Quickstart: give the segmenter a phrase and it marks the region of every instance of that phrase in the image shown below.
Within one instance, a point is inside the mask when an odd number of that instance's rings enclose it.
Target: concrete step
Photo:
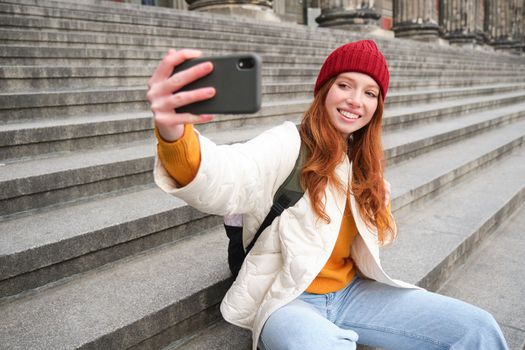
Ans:
[[[58,8],[62,8],[69,11],[69,16],[79,10],[85,12],[106,15],[110,12],[118,12],[117,18],[126,17],[126,15],[142,17],[151,17],[153,13],[156,19],[165,18],[173,22],[174,17],[179,23],[189,18],[189,23],[202,27],[202,25],[210,24],[210,22],[223,24],[227,29],[231,22],[231,17],[218,15],[196,13],[166,9],[162,9],[151,7],[117,4],[109,2],[102,2],[87,4],[72,4],[68,1],[49,2],[29,1],[3,1],[18,5],[22,4],[31,5],[44,8],[47,13]],[[269,27],[267,22],[248,19],[238,19],[239,22],[243,23],[242,30],[249,30],[256,28],[255,32],[267,36],[272,34],[277,36],[290,35],[293,37],[307,35],[311,38],[317,34],[321,36],[321,40],[326,41],[330,34],[343,40],[348,40],[349,32],[341,30],[314,29],[294,24],[286,23],[273,24]],[[452,54],[456,52],[461,51],[453,47],[444,47],[437,50],[433,45],[425,44],[422,45],[414,43],[408,42],[404,45],[410,48],[419,46],[426,50],[432,49],[436,52]],[[488,57],[495,53],[487,52]],[[27,14],[27,9],[23,12]]]
[[[523,107],[521,103],[524,97],[523,93],[517,92],[491,96],[474,97],[416,105],[408,107],[400,106],[389,107],[387,102],[387,107],[383,121],[383,129],[386,133],[412,125],[428,125],[428,123],[439,123],[446,118],[456,118],[463,115],[474,114],[478,111],[484,111],[502,108],[502,112],[506,110],[512,113],[519,112]],[[277,121],[273,123],[263,123],[256,116],[251,123],[248,116],[243,116],[243,119],[237,119],[233,116],[223,128],[219,128],[213,123],[202,124],[198,128],[217,143],[229,143],[234,139],[240,142],[248,140],[259,134],[271,124],[276,125]],[[287,119],[299,123],[303,113],[306,109],[309,101],[304,101],[302,105],[297,104],[297,110],[290,112]],[[229,127],[233,130],[228,131]]]
[[[158,61],[153,64],[137,66],[126,65],[112,66],[82,67],[65,65],[61,66],[56,65],[50,66],[0,66],[0,74],[3,78],[0,82],[0,87],[4,91],[14,92],[19,91],[47,90],[69,88],[89,88],[94,86],[101,87],[144,85],[146,80],[150,77]],[[401,69],[394,66],[390,68],[393,82],[398,81],[410,80],[417,81],[420,77],[432,78],[438,81],[447,78],[462,79],[467,84],[473,80],[477,73],[481,73],[481,70],[469,70],[462,67],[449,67],[446,71],[436,66],[417,69]],[[286,82],[291,78],[296,81],[307,82],[313,85],[320,66],[316,65],[274,65],[270,63],[263,63],[262,75],[263,82],[277,84]],[[498,82],[504,82],[518,78],[516,69],[487,72],[485,79],[497,74],[499,75]]]
[[[59,2],[1,1],[5,4],[1,9],[2,13],[20,16],[40,16],[46,18],[70,18],[77,21],[83,21],[87,20],[100,21],[107,23],[117,23],[124,26],[128,24],[147,25],[150,29],[158,26],[163,27],[173,27],[175,23],[183,29],[200,30],[206,26],[216,32],[220,32],[255,35],[270,37],[294,38],[305,37],[322,41],[314,30],[289,23],[272,23],[239,17],[234,20],[241,24],[238,28],[231,26],[232,17],[205,13],[195,13],[173,9],[144,7],[131,9],[125,5],[112,6],[110,2],[100,2],[94,5],[76,4]]]
[[[510,124],[522,120],[525,116],[525,111],[522,106],[515,105],[499,109],[473,113],[463,116],[440,121],[439,123],[418,125],[388,132],[383,137],[383,143],[385,150],[385,157],[392,163],[398,162],[405,159],[410,158],[417,154],[421,154],[427,152],[432,149],[454,142],[458,142],[466,136],[484,132],[495,126]]]
[[[131,87],[135,85],[145,86],[145,83],[154,71],[156,65],[126,66],[71,67],[53,65],[55,66],[0,66],[0,74],[3,78],[0,82],[0,90],[12,92],[22,92],[70,88],[79,88],[125,86]],[[269,64],[263,64],[262,74],[263,82],[273,81],[282,83],[287,81],[289,77],[299,78],[301,82],[308,81],[310,91],[319,70],[319,66],[302,65],[298,66],[285,66],[281,65],[276,67]],[[451,77],[467,79],[482,72],[479,70],[470,70],[452,67],[446,70],[440,69],[399,69],[392,67],[391,72],[391,80],[405,79],[428,78],[434,77],[439,78]],[[497,71],[499,75],[498,82],[504,82],[507,78],[514,79],[518,72],[514,69]],[[486,76],[490,77],[496,73],[494,70]],[[262,94],[272,93],[266,88]]]
[[[171,340],[183,337],[202,324],[207,324],[218,319],[217,306],[231,282],[226,262],[227,237],[221,229],[206,231],[197,236],[162,247],[69,280],[64,283],[42,290],[31,296],[0,305],[0,336],[3,349],[66,349],[83,347],[96,349],[129,348],[137,345],[161,347]]]
[[[146,93],[146,86],[135,86],[131,87],[117,87],[89,88],[27,92],[16,92],[0,93],[0,120],[8,123],[41,120],[60,117],[94,114],[120,113],[132,110],[149,110],[149,105],[145,97]],[[278,114],[290,114],[290,108],[295,112],[301,113],[306,109],[300,110],[294,107],[285,107],[295,105],[303,105],[310,102],[311,95],[308,91],[308,84],[301,85],[292,83],[289,94],[284,93],[287,85],[267,83],[264,87],[263,103],[260,112],[244,117],[267,117]],[[477,92],[482,93],[489,93],[508,90],[511,86],[518,87],[517,83],[501,84],[481,87],[476,90],[472,88],[422,89],[418,92],[406,91],[389,95],[387,102],[387,108],[399,101],[407,105],[421,101],[432,101],[445,97],[454,99]],[[277,74],[283,74],[287,71],[293,74],[302,74],[293,70],[285,70]],[[524,89],[516,89],[515,94],[519,94]],[[278,106],[285,108],[281,111],[273,107]],[[306,97],[308,100],[299,100]],[[297,99],[291,101],[287,99]]]
[[[154,150],[153,135],[150,140],[133,143],[127,143],[118,147],[69,153],[48,158],[33,159],[4,165],[1,169],[0,178],[1,193],[0,198],[0,216],[12,214],[23,211],[36,209],[68,202],[91,196],[122,190],[130,187],[152,183],[153,155]]]
[[[383,130],[393,130],[405,127],[414,124],[427,124],[433,122],[438,122],[444,118],[448,118],[496,108],[505,108],[514,104],[518,105],[524,100],[520,92],[489,96],[471,97],[460,99],[408,106],[398,106],[392,109],[386,108],[383,123]]]
[[[184,28],[184,24],[178,23],[175,27],[173,23],[167,21],[152,25],[150,20],[140,23],[142,21],[133,21],[139,23],[112,23],[99,18],[99,15],[92,14],[86,18],[85,12],[81,19],[73,20],[69,18],[59,17],[55,18],[32,16],[13,16],[13,14],[3,12],[9,10],[10,6],[0,4],[0,19],[1,27],[6,29],[15,28],[30,30],[38,30],[91,33],[97,33],[104,36],[125,34],[130,35],[165,37],[199,40],[233,41],[258,43],[263,44],[270,44],[275,43],[275,37],[238,33],[232,31],[228,32],[223,32],[223,28],[215,26],[210,30],[203,27],[191,29]],[[285,36],[279,38],[279,45],[295,45],[307,47],[320,47],[325,48],[328,43],[318,40],[309,40],[303,36],[303,38],[288,38]],[[97,21],[97,26],[92,25]]]
[[[398,91],[402,91],[407,90],[412,91],[421,89],[438,88],[461,87],[489,85],[494,82],[494,78],[490,77],[472,76],[471,79],[446,77],[436,77],[429,79],[400,78],[390,82],[389,86],[389,90]],[[508,77],[504,79],[506,83],[517,83],[522,81],[521,77],[517,76],[513,78]]]
[[[48,66],[52,64],[59,66],[67,65],[71,67],[115,66],[126,65],[154,65],[160,61],[166,52],[166,49],[134,50],[123,50],[112,48],[101,49],[79,48],[56,47],[30,46],[0,46],[0,65],[11,66],[15,65],[22,66]]]
[[[187,350],[210,349],[233,350],[248,350],[252,349],[252,335],[250,331],[232,325],[221,319],[217,322],[195,334],[184,339],[174,342],[162,349],[165,350]]]
[[[131,141],[149,136],[147,131],[151,129],[150,111],[107,115],[91,115],[39,121],[7,124],[0,128],[1,142],[0,160],[7,160],[18,157],[35,155],[44,153],[95,147],[115,143],[121,143],[126,133]],[[522,93],[508,93],[485,97],[478,97],[428,104],[423,107],[394,107],[399,101],[407,105],[410,99],[414,101],[429,101],[439,97],[457,97],[463,94],[480,93],[491,93],[500,89],[507,90],[521,85],[503,85],[465,89],[450,89],[449,91],[423,90],[417,93],[413,92],[393,93],[389,96],[385,120],[385,129],[395,128],[408,122],[412,123],[425,122],[438,119],[451,114],[457,115],[477,109],[497,107],[516,102],[523,98]],[[294,103],[286,102],[265,104],[259,113],[248,116],[228,115],[218,116],[215,122],[203,127],[207,130],[233,128],[244,126],[275,123],[290,117],[290,113],[297,118],[307,105],[309,101],[298,101]],[[19,115],[9,109],[11,115]],[[115,136],[113,143],[111,134]]]
[[[251,34],[247,34],[227,33],[215,31],[196,29],[172,28],[164,28],[157,26],[151,26],[151,23],[140,25],[136,23],[130,24],[124,24],[100,23],[100,18],[94,15],[89,21],[86,17],[73,21],[70,19],[29,16],[19,17],[21,16],[14,17],[11,12],[4,15],[0,15],[0,22],[4,28],[24,28],[31,29],[31,28],[59,30],[65,31],[94,32],[104,33],[105,36],[109,33],[120,34],[133,34],[153,36],[166,36],[182,38],[189,38],[197,40],[229,40],[239,42],[253,42],[269,44],[275,43],[275,39],[271,37],[259,36]],[[298,38],[280,38],[279,45],[315,46],[324,47],[327,45],[326,41],[315,41],[310,38],[306,40]],[[466,67],[468,70],[487,62],[477,62]],[[8,10],[10,6],[0,4],[0,14],[3,9]],[[93,25],[93,20],[99,24],[95,27]],[[163,26],[173,25],[166,22]],[[335,42],[329,44],[336,46]],[[418,67],[421,68],[421,62]]]
[[[336,43],[340,43],[350,40],[348,31],[319,29],[313,30],[297,25],[284,23],[268,25],[268,23],[243,19],[235,19],[243,24],[237,27],[231,25],[231,17],[207,14],[200,16],[187,12],[174,10],[149,8],[135,8],[130,10],[121,4],[118,8],[119,16],[107,14],[106,9],[115,10],[116,8],[107,3],[103,5],[99,3],[94,6],[73,5],[68,3],[61,3],[60,7],[67,7],[62,10],[58,10],[54,3],[22,2],[26,4],[39,6],[19,8],[20,3],[16,2],[18,6],[6,5],[6,13],[22,15],[59,16],[64,15],[61,11],[68,11],[66,17],[83,20],[92,16],[98,22],[102,18],[109,22],[115,21],[121,25],[128,23],[136,24],[141,23],[147,26],[148,30],[157,25],[172,26],[175,21],[180,29],[201,29],[203,24],[209,27],[211,22],[213,32],[233,32],[247,34],[253,37],[258,35],[266,37],[275,36],[282,38],[302,39],[307,36],[309,45],[316,40],[323,44],[330,44],[334,37]],[[422,53],[434,53],[426,56],[432,59],[436,54],[445,57],[456,57],[462,51],[450,47],[437,49],[432,45],[417,45]],[[149,13],[155,13],[156,21],[152,23]],[[484,59],[494,57],[494,53],[485,53]],[[413,53],[412,44],[408,43],[405,45]],[[167,22],[159,22],[159,18],[167,18]],[[386,42],[384,48],[389,49],[391,45]],[[134,17],[132,22],[129,16]],[[353,40],[358,39],[357,35]],[[80,13],[76,14],[77,9]],[[110,6],[106,8],[106,4]]]
[[[0,215],[7,215],[76,200],[85,197],[123,189],[151,182],[151,170],[153,166],[154,143],[151,136],[150,140],[142,142],[123,144],[116,148],[110,147],[100,150],[83,151],[57,156],[10,163],[3,166],[0,175],[0,203],[3,203]],[[433,125],[415,125],[411,128],[386,134],[384,140],[386,158],[392,161],[398,161],[454,141],[466,135],[485,131],[497,125],[510,123],[525,117],[525,109],[520,105],[513,105],[505,108],[462,116]],[[264,124],[256,130],[243,128],[246,132],[234,130],[228,132],[210,133],[210,138],[219,143],[230,143],[234,141],[243,141],[248,132],[260,131]]]
[[[392,276],[433,290],[444,281],[443,275],[453,272],[477,247],[480,241],[487,238],[494,229],[493,225],[496,220],[505,220],[525,200],[525,192],[521,175],[525,170],[525,148],[521,146],[496,161],[496,165],[474,172],[460,179],[452,186],[426,201],[408,209],[403,209],[395,211],[399,232],[398,238],[394,245],[383,249],[383,266]],[[250,333],[228,324],[221,320],[213,326],[185,338],[174,342],[163,350],[193,350],[205,348],[210,344],[221,344],[221,349],[250,349]],[[404,176],[392,180],[393,189],[403,182]],[[439,163],[425,162],[427,169]],[[485,293],[494,295],[494,290],[485,288]]]
[[[481,242],[525,200],[525,192],[523,178],[525,171],[525,147],[521,146],[491,165],[473,173],[456,182],[444,192],[436,194],[428,201],[404,207],[396,213],[399,232],[399,237],[393,246],[383,251],[384,266],[392,276],[417,284],[433,291],[437,290],[470,255]],[[402,179],[392,180],[393,189]]]
[[[232,325],[221,319],[207,328],[203,329],[196,333],[186,338],[174,342],[163,348],[162,350],[193,350],[210,349],[233,350],[250,350],[252,347],[252,336],[250,331]],[[363,346],[358,344],[357,350],[373,350],[373,348]]]
[[[144,12],[140,13],[138,10],[132,11],[123,7],[118,7],[119,13],[118,17],[111,13],[104,12],[104,4],[97,4],[97,6],[87,6],[67,4],[60,4],[60,7],[67,7],[59,10],[57,5],[50,8],[45,8],[45,4],[41,3],[22,2],[24,4],[41,6],[43,7],[31,7],[27,6],[23,8],[17,3],[18,6],[8,5],[4,5],[4,11],[9,14],[50,16],[57,17],[69,17],[73,16],[74,19],[82,20],[91,18],[95,20],[101,20],[101,14],[106,22],[117,21],[121,24],[128,19],[119,14],[140,16],[144,16]],[[163,24],[158,18],[166,18],[166,12],[170,12],[170,21],[174,17],[180,21],[190,19],[194,21],[205,21],[208,23],[213,20],[215,26],[222,24],[225,19],[230,20],[230,18],[219,16],[198,17],[189,15],[185,12],[164,9],[163,13],[157,10],[156,14],[165,16],[156,16],[157,24]],[[285,37],[292,34],[294,38],[299,34],[304,36],[304,30],[297,32],[298,26],[292,26],[288,25],[285,29],[289,29],[284,33],[275,27],[266,26],[266,31],[261,34],[266,35],[273,34],[281,37]],[[261,27],[262,23],[255,21],[245,22],[250,24],[255,27]],[[152,26],[151,20],[141,19],[151,28]],[[224,29],[231,31],[232,29],[228,21]],[[243,29],[250,29],[249,27],[243,26]],[[326,43],[326,36],[324,41]]]
[[[148,105],[145,98],[145,87],[136,88],[124,87],[113,87],[102,89],[95,88],[71,89],[60,91],[56,90],[31,92],[27,93],[17,92],[0,94],[0,120],[3,122],[18,122],[26,120],[34,120],[52,118],[63,116],[74,116],[92,114],[101,114],[125,112],[141,110],[148,110]]]
[[[32,122],[63,117],[70,117],[94,115],[121,114],[125,112],[135,113],[139,111],[145,112],[149,110],[149,104],[146,99],[146,89],[142,87],[114,87],[103,89],[79,89],[67,91],[45,91],[25,93],[8,93],[0,94],[0,101],[7,103],[3,107],[0,103],[0,121],[8,123]],[[278,118],[293,113],[301,113],[310,100],[280,101],[263,102],[259,112],[248,115],[237,115],[225,118],[229,119],[257,118],[259,122],[268,118]],[[26,96],[26,105],[22,104]]]
[[[524,90],[525,84],[521,83],[502,83],[492,85],[449,88],[421,88],[414,90],[403,89],[400,91],[393,90],[391,94],[388,94],[387,103],[388,108],[402,106],[420,105],[425,102],[430,103],[439,101],[444,102],[476,96],[491,96]]]
[[[87,48],[65,47],[25,46],[1,46],[0,51],[0,65],[27,65],[31,66],[40,65],[96,66],[133,65],[156,65],[163,56],[167,50],[152,48],[148,50],[104,48],[97,49]],[[447,69],[451,67],[459,67],[465,70],[487,66],[487,62],[478,62],[466,57],[452,62],[445,58],[409,55],[392,54],[385,53],[389,61],[389,65],[392,70],[398,69]],[[324,60],[325,56],[298,56],[263,54],[262,59],[265,65],[270,64],[275,65],[302,64],[320,67]],[[514,67],[520,69],[519,61],[512,63],[503,63],[500,68]],[[205,55],[217,55],[215,51],[204,49]]]
[[[163,192],[154,185],[144,187],[135,187],[126,192],[114,195],[96,198],[75,204],[0,221],[0,231],[4,233],[0,238],[0,300],[25,292],[73,275],[91,270],[116,260],[137,254],[153,247],[179,240],[220,224],[222,219],[202,213],[188,206],[182,201]]]
[[[149,139],[152,135],[152,112],[136,112],[118,113],[72,117],[65,119],[50,119],[32,122],[6,124],[0,127],[0,160],[8,163],[18,160],[26,160],[32,157],[45,154],[81,150],[87,150]]]
[[[239,18],[235,20],[244,24],[238,28],[231,28],[231,17],[218,15],[196,13],[167,9],[161,9],[153,7],[136,6],[128,4],[120,4],[116,5],[109,2],[85,3],[81,4],[61,1],[57,2],[24,1],[2,1],[14,5],[7,13],[28,14],[58,17],[69,17],[80,20],[94,14],[108,22],[115,21],[122,23],[129,19],[129,15],[141,19],[151,19],[151,15],[155,14],[155,21],[146,23],[151,26],[163,19],[169,19],[173,22],[194,23],[198,29],[203,24],[224,25],[224,29],[230,31],[235,30],[247,33],[269,36],[288,37],[307,36],[311,39],[317,36],[325,42],[331,37],[325,34],[331,33],[335,36],[348,38],[350,34],[346,31],[339,30],[315,29],[288,23],[273,23],[269,26],[267,22],[250,19]],[[445,48],[440,52],[447,52],[454,51],[454,48]],[[420,45],[424,49],[430,49],[433,45]],[[407,46],[413,46],[409,42]],[[26,5],[21,8],[21,4]]]
[[[222,52],[231,51],[235,52],[244,51],[263,53],[306,55],[325,56],[341,43],[337,43],[323,48],[292,45],[280,45],[278,41],[271,44],[248,42],[240,42],[233,40],[213,40],[207,39],[197,40],[189,38],[172,38],[124,34],[105,37],[95,33],[85,32],[60,32],[45,30],[38,31],[23,29],[0,28],[0,42],[6,45],[13,45],[17,46],[30,44],[34,46],[40,43],[50,47],[86,47],[97,48],[118,47],[122,49],[135,49],[148,47],[163,48],[175,47],[176,48],[191,47]],[[403,58],[413,56],[413,52],[400,53],[400,45],[394,53]],[[442,57],[437,56],[432,60],[445,63]],[[487,63],[488,57],[478,55],[477,60],[484,59]],[[517,63],[521,69],[523,63]],[[425,52],[419,52],[421,56]]]
[[[166,50],[131,50],[62,48],[30,47],[11,47],[1,46],[0,51],[0,64],[7,65],[47,65],[51,63],[56,66],[81,67],[125,65],[156,65]],[[398,78],[391,81],[390,90],[397,89],[403,89],[437,87],[455,87],[475,85],[488,85],[494,82],[494,78],[475,75],[468,77],[435,77],[431,79]],[[271,65],[286,65],[290,64],[295,66],[309,64],[320,66],[324,57],[265,55],[261,56],[265,67]],[[434,64],[422,62],[403,62],[397,56],[396,60],[390,62],[391,70],[395,70],[397,65],[400,69],[417,69],[420,65],[429,69],[440,69],[440,64]],[[304,83],[304,77],[289,77],[285,78],[291,82]],[[524,80],[517,74],[514,78],[508,77],[504,81],[517,82]],[[283,82],[283,76],[276,78],[277,84]],[[273,80],[269,77],[265,77],[268,82]],[[38,84],[35,80],[29,84]],[[312,76],[312,85],[315,78]],[[410,68],[410,63],[415,66]]]
[[[385,174],[386,180],[395,179],[392,190],[392,195],[395,199],[392,203],[392,209],[397,210],[410,205],[418,206],[419,201],[430,195],[436,195],[439,191],[443,191],[463,176],[497,161],[501,156],[510,152],[524,143],[525,139],[525,119],[516,122],[494,128],[488,132],[462,137],[460,141],[452,143],[394,164],[388,162]]]
[[[137,35],[123,34],[111,36],[104,36],[99,34],[87,32],[58,32],[46,30],[38,31],[23,29],[16,29],[0,28],[0,43],[8,45],[22,45],[42,43],[49,47],[58,46],[69,46],[99,48],[113,47],[126,48],[137,48],[142,47],[146,49],[153,46],[157,48],[165,48],[166,50],[171,47],[178,48],[190,47],[199,48],[205,48],[209,50],[236,51],[234,52],[243,51],[263,52],[285,54],[310,54],[322,56],[326,56],[330,51],[329,47],[324,48],[312,47],[288,46],[277,45],[279,43],[269,44],[250,42],[221,41],[213,40],[196,40],[188,38],[154,37]]]
[[[151,66],[131,66],[85,67],[53,66],[49,67],[41,66],[20,66],[6,66],[0,67],[0,75],[3,78],[0,82],[0,90],[5,91],[14,92],[21,91],[21,92],[70,88],[113,87],[135,86],[140,85],[145,86],[148,78],[152,75],[155,67]]]
[[[525,205],[521,205],[512,216],[504,220],[501,225],[491,236],[487,238],[463,265],[457,269],[438,291],[443,294],[477,305],[489,311],[496,319],[500,325],[506,337],[510,350],[523,350],[525,346],[525,321],[522,317],[525,313],[525,304],[516,301],[521,299],[525,290],[525,280],[519,276],[525,276],[525,270],[520,258],[525,250],[525,240],[523,240],[523,233],[525,226]]]
[[[41,90],[63,90],[67,88],[79,89],[97,87],[98,89],[116,87],[123,88],[127,87],[136,89],[140,87],[145,90],[147,80],[153,73],[155,66],[87,67],[62,67],[14,66],[0,67],[0,73],[4,78],[0,83],[0,87],[3,91],[28,93],[33,91],[37,92]],[[270,78],[283,82],[287,81],[290,76],[304,82],[305,76],[309,82],[309,89],[313,89],[314,78],[319,68],[293,67],[283,67],[275,68],[265,65],[261,73],[264,83]],[[263,95],[275,93],[275,86],[269,87],[263,84]],[[291,86],[290,93],[294,92]]]
[[[82,272],[108,262],[108,259],[118,259],[137,252],[140,247],[163,243],[176,236],[193,234],[195,225],[201,228],[217,222],[217,218],[204,216],[157,189],[149,188],[100,200],[96,198],[88,202],[21,217],[16,217],[0,222],[0,231],[8,233],[3,238],[0,265],[4,267],[0,276],[0,297],[6,297],[76,273]],[[387,178],[403,182],[393,191],[393,209],[397,209],[423,199],[431,193],[444,189],[463,175],[494,162],[502,155],[521,145],[525,137],[525,119],[512,124],[499,127],[480,135],[464,137],[461,141],[439,149],[435,149],[394,166],[387,171]],[[164,230],[176,233],[166,234]],[[72,228],[70,222],[76,222]]]
[[[17,84],[25,84],[34,88],[46,88],[41,79],[52,79],[53,86],[62,84],[70,80],[78,80],[93,77],[97,83],[109,85],[116,81],[120,83],[133,84],[132,79],[146,78],[151,74],[151,70],[157,65],[166,50],[149,51],[100,49],[79,49],[35,47],[11,47],[5,46],[0,49],[0,57],[4,57],[0,64],[5,64],[2,68],[2,76],[7,79],[2,81],[3,88],[8,88],[15,82],[8,82],[7,78],[14,79]],[[271,70],[264,70],[263,75],[268,79],[278,74],[274,72],[284,72],[280,68],[297,71],[304,69],[308,71],[314,70],[313,80],[323,61],[323,57],[300,57],[263,54],[262,58],[264,68],[271,68]],[[466,75],[465,71],[480,68],[475,65],[447,65],[440,63],[405,62],[398,58],[389,65],[393,76],[401,75],[391,83],[394,84],[400,80],[407,70],[420,70],[423,74],[433,74],[446,68],[452,71],[462,71],[464,76],[459,78],[467,83],[480,78]],[[26,67],[21,62],[29,52],[33,53],[35,62],[31,61],[31,65]],[[31,82],[25,82],[24,79],[38,79]],[[282,82],[283,76],[278,76],[278,81]],[[516,67],[511,71],[516,73]],[[489,80],[484,79],[492,83],[493,79]],[[438,80],[433,78],[432,83]],[[129,76],[128,80],[123,79]],[[106,79],[110,83],[105,83]],[[42,62],[38,60],[46,60]]]

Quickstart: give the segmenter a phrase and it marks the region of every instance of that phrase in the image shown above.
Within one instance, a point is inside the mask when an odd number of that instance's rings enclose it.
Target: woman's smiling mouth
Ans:
[[[337,109],[339,113],[345,117],[347,119],[355,120],[356,119],[360,118],[360,116],[356,114],[340,109]]]

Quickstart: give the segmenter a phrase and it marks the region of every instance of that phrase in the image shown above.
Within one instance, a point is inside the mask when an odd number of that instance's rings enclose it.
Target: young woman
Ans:
[[[221,215],[243,214],[244,244],[249,243],[271,206],[276,191],[293,169],[302,142],[306,146],[307,156],[300,176],[305,195],[296,205],[284,211],[262,234],[246,258],[237,278],[222,301],[221,312],[226,321],[253,331],[253,349],[355,349],[357,343],[389,349],[507,349],[502,332],[490,314],[469,304],[423,290],[415,286],[390,278],[382,269],[379,258],[379,246],[390,242],[396,237],[396,227],[388,208],[390,189],[383,177],[381,135],[383,107],[389,84],[389,73],[386,60],[373,41],[365,40],[343,45],[330,54],[322,66],[314,88],[314,100],[304,115],[299,131],[290,121],[278,126],[243,144],[219,146],[194,131],[192,124],[208,122],[213,116],[180,114],[175,111],[181,106],[212,97],[215,92],[211,87],[189,92],[176,92],[183,86],[211,72],[211,63],[204,63],[170,77],[173,67],[188,59],[200,56],[200,52],[191,50],[170,51],[159,65],[149,82],[148,98],[155,116],[158,155],[154,172],[156,182],[163,190],[180,198],[201,211]]]

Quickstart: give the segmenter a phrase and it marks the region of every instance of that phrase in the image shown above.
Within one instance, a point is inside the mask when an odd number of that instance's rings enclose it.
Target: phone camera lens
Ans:
[[[238,67],[241,69],[250,69],[254,67],[255,63],[253,58],[243,58],[238,61]]]

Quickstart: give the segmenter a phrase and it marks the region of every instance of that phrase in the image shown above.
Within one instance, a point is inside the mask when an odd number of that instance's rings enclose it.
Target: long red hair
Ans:
[[[330,185],[341,191],[345,191],[347,187],[336,175],[335,170],[347,154],[352,164],[352,182],[349,189],[354,196],[358,205],[360,213],[366,224],[377,229],[379,243],[384,244],[393,241],[394,237],[393,223],[384,202],[385,192],[383,177],[384,156],[381,141],[381,127],[384,104],[381,96],[378,97],[378,105],[373,117],[367,125],[355,132],[347,139],[332,125],[326,113],[324,102],[329,90],[336,79],[332,78],[320,88],[308,110],[304,114],[300,129],[301,138],[307,150],[307,156],[301,174],[301,185],[308,192],[315,214],[321,219],[328,223],[330,218],[325,211],[324,203],[326,186]]]

